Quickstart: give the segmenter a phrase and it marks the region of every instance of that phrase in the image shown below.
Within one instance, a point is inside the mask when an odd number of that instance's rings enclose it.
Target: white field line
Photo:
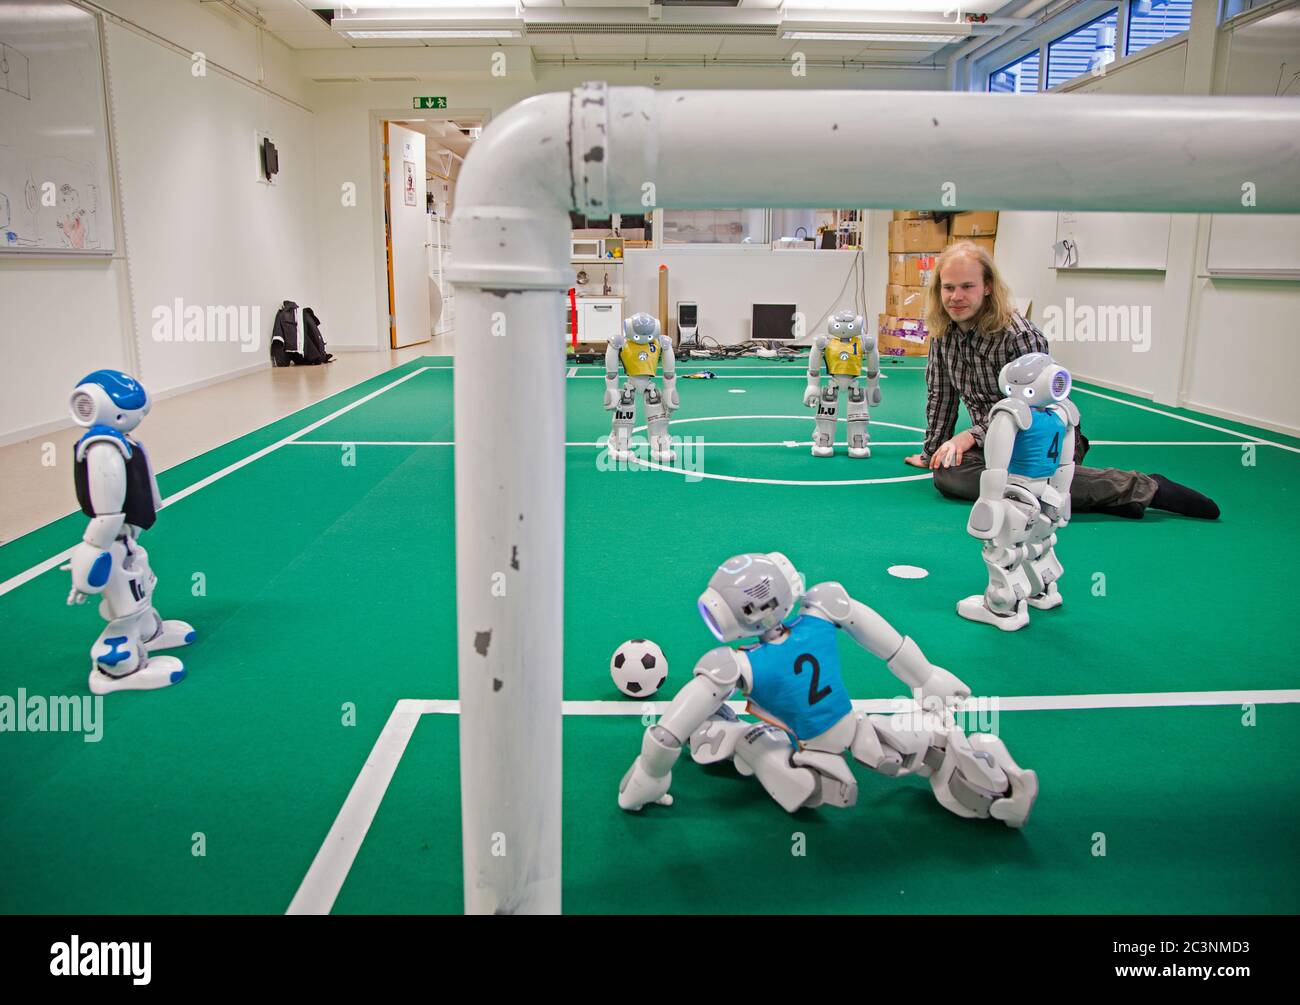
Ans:
[[[439,369],[448,370],[452,367],[419,367],[401,377],[270,445],[234,463],[163,499],[162,506],[166,507],[183,499],[284,446],[294,442],[297,438],[311,432],[425,371]],[[0,583],[0,596],[4,595],[47,571],[60,565],[73,553],[71,547]]]

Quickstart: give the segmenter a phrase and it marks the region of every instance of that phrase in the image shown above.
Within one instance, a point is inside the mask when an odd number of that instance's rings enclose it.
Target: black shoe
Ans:
[[[1157,491],[1150,505],[1159,509],[1198,519],[1215,520],[1220,517],[1220,509],[1210,498],[1188,487],[1178,484],[1159,474],[1152,474],[1150,477],[1157,483]]]
[[[1118,506],[1110,507],[1098,507],[1092,511],[1106,515],[1136,520],[1143,518],[1146,507],[1136,501]]]

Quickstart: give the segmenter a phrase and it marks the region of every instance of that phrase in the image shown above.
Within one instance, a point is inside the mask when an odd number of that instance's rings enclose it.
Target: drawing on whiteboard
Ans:
[[[66,247],[83,250],[87,247],[86,212],[80,207],[80,194],[70,185],[65,183],[59,190],[59,208],[61,216],[56,224]]]
[[[57,250],[93,251],[102,248],[99,186],[94,180],[94,168],[90,164],[63,157],[23,158],[15,148],[0,145],[0,195],[4,203],[0,218],[0,247],[15,248],[24,247]]]
[[[26,100],[31,100],[30,90],[28,58],[6,43],[0,42],[0,90],[6,91]]]
[[[0,238],[6,246],[15,247],[34,246],[36,242],[32,239],[23,237],[11,228],[12,216],[11,201],[6,193],[0,191]]]

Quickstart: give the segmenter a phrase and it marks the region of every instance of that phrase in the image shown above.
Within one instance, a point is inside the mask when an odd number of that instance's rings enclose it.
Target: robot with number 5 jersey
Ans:
[[[663,717],[645,731],[641,751],[619,785],[620,808],[634,812],[651,803],[670,805],[671,770],[687,742],[697,764],[731,760],[740,774],[754,777],[787,812],[824,804],[846,808],[857,801],[857,783],[843,753],[883,775],[927,777],[939,804],[962,818],[993,818],[1015,828],[1026,823],[1038,791],[1037,776],[1017,766],[1000,739],[990,734],[965,735],[953,717],[951,703],[969,697],[970,689],[951,673],[930,663],[914,641],[899,634],[882,616],[849,595],[841,584],[826,581],[805,590],[803,578],[782,553],[735,555],[717,569],[699,600],[699,611],[714,636],[724,643],[757,636],[756,643],[735,649],[724,645],[705,653]],[[837,642],[840,631],[887,663],[889,670],[921,699],[894,716],[856,714],[841,676]],[[748,711],[762,722],[741,722],[726,703],[737,688],[748,697]]]
[[[156,482],[145,447],[129,435],[150,411],[150,399],[144,388],[130,375],[114,370],[98,370],[79,381],[69,401],[75,423],[88,429],[75,445],[74,474],[77,499],[89,522],[83,538],[72,550],[69,566],[73,581],[67,604],[82,604],[89,595],[102,595],[98,613],[107,623],[91,650],[90,690],[97,695],[123,690],[151,690],[177,683],[187,675],[182,662],[172,655],[155,655],[158,651],[188,645],[195,639],[194,629],[184,621],[162,619],[151,602],[156,582],[147,553],[138,541],[142,532],[152,527],[161,504]]]
[[[968,533],[983,542],[983,558],[990,576],[985,593],[960,600],[956,612],[966,619],[993,625],[1004,631],[1016,631],[1028,623],[1027,606],[1050,610],[1063,602],[1056,582],[1064,571],[1054,552],[1057,531],[1070,521],[1070,488],[1074,471],[1074,442],[1080,414],[1069,398],[1071,374],[1045,353],[1030,353],[1008,363],[1000,372],[999,385],[1007,395],[990,410],[984,446],[985,469],[981,475],[980,492],[968,520]]]
[[[643,395],[652,461],[669,463],[677,458],[667,431],[671,413],[680,406],[676,384],[674,352],[671,341],[663,334],[659,320],[646,313],[637,313],[625,320],[622,329],[608,342],[605,359],[606,369],[605,409],[615,411],[608,444],[611,456],[621,460],[631,457],[630,439],[634,423],[637,395]],[[663,392],[656,386],[655,379],[661,356],[663,364]],[[621,391],[618,386],[618,371],[620,362],[628,379]]]

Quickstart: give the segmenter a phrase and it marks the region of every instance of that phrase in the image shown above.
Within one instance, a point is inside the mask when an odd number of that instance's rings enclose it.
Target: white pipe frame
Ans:
[[[492,122],[468,154],[458,185],[451,280],[458,288],[458,347],[455,372],[457,586],[463,852],[466,913],[539,913],[560,911],[565,455],[564,302],[574,277],[569,265],[570,210],[598,216],[664,206],[685,208],[833,206],[1161,212],[1243,212],[1243,186],[1253,185],[1258,213],[1300,213],[1300,102],[1268,98],[991,95],[947,92],[669,91],[588,84],[573,91],[530,97]],[[786,143],[770,143],[772,123],[781,123]]]

